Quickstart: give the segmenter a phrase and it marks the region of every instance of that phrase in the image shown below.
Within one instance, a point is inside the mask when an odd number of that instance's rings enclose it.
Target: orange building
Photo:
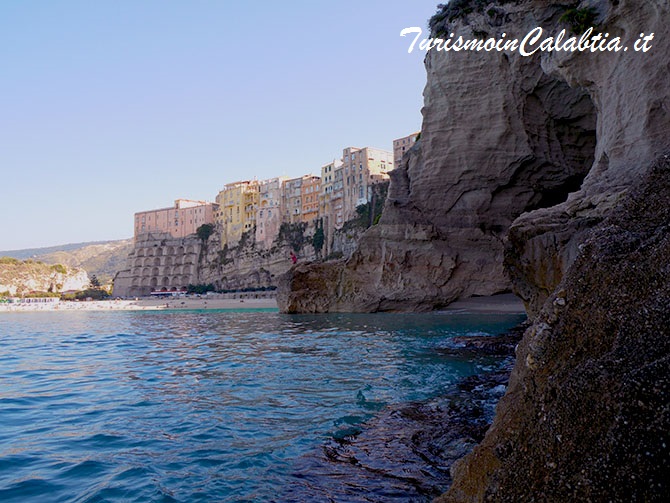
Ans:
[[[309,174],[302,177],[301,192],[301,200],[302,206],[301,210],[302,216],[302,222],[309,223],[317,219],[319,215],[319,199],[321,187],[321,177]]]

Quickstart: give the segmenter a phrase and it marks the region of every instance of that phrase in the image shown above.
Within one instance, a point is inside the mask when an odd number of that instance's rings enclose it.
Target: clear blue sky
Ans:
[[[0,2],[0,151],[2,215],[0,219],[0,250],[132,237],[133,212],[168,206],[178,197],[212,200],[224,184],[236,180],[318,172],[320,166],[340,156],[345,146],[372,146],[391,149],[391,140],[420,129],[424,81],[423,52],[406,53],[410,40],[398,36],[402,27],[427,25],[427,20],[436,10],[437,0],[276,1],[190,0],[27,0]]]

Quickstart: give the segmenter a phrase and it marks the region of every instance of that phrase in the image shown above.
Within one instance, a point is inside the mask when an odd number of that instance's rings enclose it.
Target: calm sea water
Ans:
[[[0,501],[78,502],[115,501],[277,501],[284,490],[300,477],[293,462],[318,448],[329,438],[352,434],[387,405],[434,397],[457,379],[495,367],[494,360],[461,361],[434,352],[456,334],[499,334],[523,319],[518,316],[444,314],[288,316],[269,311],[103,312],[10,313],[0,316]]]

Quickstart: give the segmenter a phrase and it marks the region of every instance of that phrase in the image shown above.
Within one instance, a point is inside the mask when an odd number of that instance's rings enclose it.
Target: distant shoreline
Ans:
[[[37,304],[0,304],[0,312],[71,311],[126,311],[167,310],[244,309],[278,309],[276,299],[272,298],[252,299],[232,299],[206,298],[183,298],[122,300],[121,299],[98,301],[62,301],[57,303]],[[457,301],[438,312],[461,313],[501,314],[525,314],[525,310],[522,302],[512,294],[505,294],[486,297],[475,297]]]
[[[171,298],[169,299],[108,300],[100,301],[62,301],[57,303],[39,304],[0,304],[0,313],[5,312],[66,311],[122,311],[172,310],[223,309],[277,309],[276,300],[272,298],[262,299],[219,299],[197,298]]]

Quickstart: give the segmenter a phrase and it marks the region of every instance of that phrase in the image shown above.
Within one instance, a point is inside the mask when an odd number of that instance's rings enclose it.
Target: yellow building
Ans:
[[[226,184],[223,190],[217,195],[216,200],[219,205],[219,210],[216,216],[216,220],[221,232],[221,239],[222,247],[226,246],[231,247],[236,246],[239,242],[243,233],[254,230],[259,199],[259,182],[255,181],[243,181]]]

